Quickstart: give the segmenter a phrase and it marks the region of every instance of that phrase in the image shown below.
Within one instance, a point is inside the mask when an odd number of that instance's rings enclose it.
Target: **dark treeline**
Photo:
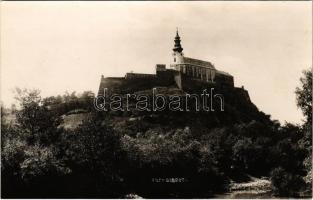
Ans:
[[[17,90],[18,108],[7,109],[2,107],[1,118],[2,198],[122,198],[129,194],[134,193],[147,198],[191,198],[212,197],[215,193],[227,191],[231,181],[246,181],[249,175],[257,177],[270,177],[274,193],[281,197],[296,197],[303,191],[310,193],[312,177],[312,137],[311,133],[312,115],[312,71],[305,71],[301,81],[301,87],[296,89],[297,103],[305,115],[305,122],[301,125],[286,123],[282,125],[260,112],[252,113],[254,108],[242,105],[239,99],[225,106],[226,113],[173,113],[169,112],[149,113],[127,112],[98,112],[93,109],[94,93],[88,92],[78,95],[74,93],[56,97],[42,98],[37,90]],[[65,117],[81,113],[85,116],[81,124],[74,128],[67,129],[62,126]],[[183,180],[175,184],[162,181],[168,178]],[[154,181],[161,180],[162,183]]]

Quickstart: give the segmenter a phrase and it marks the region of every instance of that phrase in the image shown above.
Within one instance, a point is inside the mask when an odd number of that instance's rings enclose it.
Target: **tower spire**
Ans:
[[[181,42],[180,37],[178,32],[178,28],[176,28],[176,35],[174,41],[175,42],[173,50],[175,52],[179,52],[180,54],[183,50],[183,49],[180,42]]]

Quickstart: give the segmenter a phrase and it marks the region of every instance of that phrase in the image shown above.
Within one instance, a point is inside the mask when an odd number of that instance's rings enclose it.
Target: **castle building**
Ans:
[[[170,66],[170,68],[180,72],[188,77],[192,79],[196,79],[201,81],[214,83],[216,79],[215,80],[216,75],[218,77],[222,76],[225,79],[230,79],[227,81],[232,82],[232,78],[233,79],[231,75],[225,72],[217,70],[212,63],[209,62],[187,57],[185,57],[183,53],[183,49],[180,42],[181,42],[180,37],[177,29],[176,34],[174,41],[175,42],[173,50],[173,62]]]
[[[181,43],[181,39],[177,29],[176,34],[174,40],[173,59],[168,69],[165,64],[156,64],[156,74],[130,73],[126,73],[125,77],[109,77],[105,78],[102,75],[99,90],[99,95],[103,94],[103,88],[110,88],[116,91],[122,91],[120,90],[129,91],[126,86],[135,85],[142,89],[148,89],[148,87],[156,87],[169,86],[176,85],[178,88],[183,90],[188,87],[190,88],[194,83],[211,84],[215,84],[224,87],[234,87],[234,83],[233,76],[228,73],[221,71],[216,69],[214,65],[210,62],[187,57],[185,57],[183,53],[183,49]],[[143,83],[142,85],[139,83]]]

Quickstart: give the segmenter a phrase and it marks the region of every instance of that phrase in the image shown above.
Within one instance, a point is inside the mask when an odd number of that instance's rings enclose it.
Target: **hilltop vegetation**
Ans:
[[[302,86],[296,90],[299,107],[303,109],[306,119],[303,125],[286,124],[282,125],[270,119],[270,116],[259,111],[242,90],[218,88],[225,96],[225,112],[171,112],[167,110],[156,112],[139,112],[134,110],[122,112],[98,112],[93,107],[93,94],[89,91],[78,96],[74,93],[56,97],[42,98],[37,90],[18,90],[17,96],[20,104],[18,109],[2,109],[1,115],[2,185],[2,197],[9,198],[27,197],[32,198],[121,198],[128,194],[134,193],[147,198],[193,198],[210,197],[219,192],[227,191],[232,182],[246,181],[251,176],[259,177],[266,176],[271,178],[272,188],[277,196],[295,197],[310,187],[310,177],[304,179],[311,170],[310,162],[312,145],[311,132],[312,115],[309,111],[312,107],[312,89],[311,85],[312,73],[308,71],[301,80]],[[148,91],[143,90],[136,92],[147,93]]]

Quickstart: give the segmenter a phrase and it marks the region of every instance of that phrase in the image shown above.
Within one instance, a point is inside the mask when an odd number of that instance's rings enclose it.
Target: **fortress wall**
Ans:
[[[137,91],[150,89],[151,88],[155,85],[157,81],[157,77],[156,76],[154,77],[140,77],[129,79],[125,79],[125,81],[123,85],[122,86],[122,93],[133,93]]]
[[[102,77],[101,80],[99,88],[98,95],[103,95],[104,93],[104,88],[107,88],[108,90],[108,92],[112,92],[113,90],[117,90],[122,86],[125,79],[121,77],[108,77],[106,78]]]
[[[183,89],[182,77],[183,75],[181,72],[177,71],[174,73],[173,72],[175,82],[176,84],[179,89]]]
[[[144,78],[151,79],[149,78],[154,78],[157,76],[154,74],[149,74],[133,73],[126,73],[125,78],[126,79],[131,79]]]
[[[183,74],[181,77],[182,81],[182,88],[183,90],[188,92],[199,91],[206,89],[212,88],[212,87],[216,88],[217,85],[213,83],[209,82],[202,81],[197,79],[192,79],[189,77]]]
[[[214,81],[215,83],[221,86],[228,87],[234,87],[234,81],[233,76],[226,75],[218,73],[216,73]]]
[[[174,78],[176,71],[172,70],[166,70],[164,71],[157,71],[157,76],[158,82],[157,84],[161,86],[167,86],[174,85],[175,83],[175,78]]]
[[[219,88],[221,89],[234,88],[234,84],[233,77],[227,74],[217,73],[214,80],[214,83],[207,82],[190,76],[179,71],[174,70],[170,69],[165,69],[162,65],[162,70],[157,70],[155,74],[150,74],[128,73],[123,77],[108,77],[106,78],[102,77],[99,89],[98,95],[103,95],[105,87],[107,90],[108,94],[117,93],[133,93],[137,91],[151,89],[155,87],[171,87],[173,86],[183,90],[190,91],[209,88],[210,87]],[[245,95],[249,98],[248,94]]]
[[[251,102],[251,101],[248,91],[246,90],[242,87],[240,88],[235,88],[235,91],[246,100],[246,101]]]
[[[102,76],[99,88],[98,95],[103,95],[104,93],[104,88],[105,88],[109,89],[107,90],[108,94],[113,93],[132,93],[137,91],[151,89],[155,87],[164,87],[171,86],[175,85],[174,76],[175,71],[173,70],[168,70],[164,71],[158,71],[157,74],[141,74],[129,73],[124,77],[109,77],[105,78],[103,77]]]

